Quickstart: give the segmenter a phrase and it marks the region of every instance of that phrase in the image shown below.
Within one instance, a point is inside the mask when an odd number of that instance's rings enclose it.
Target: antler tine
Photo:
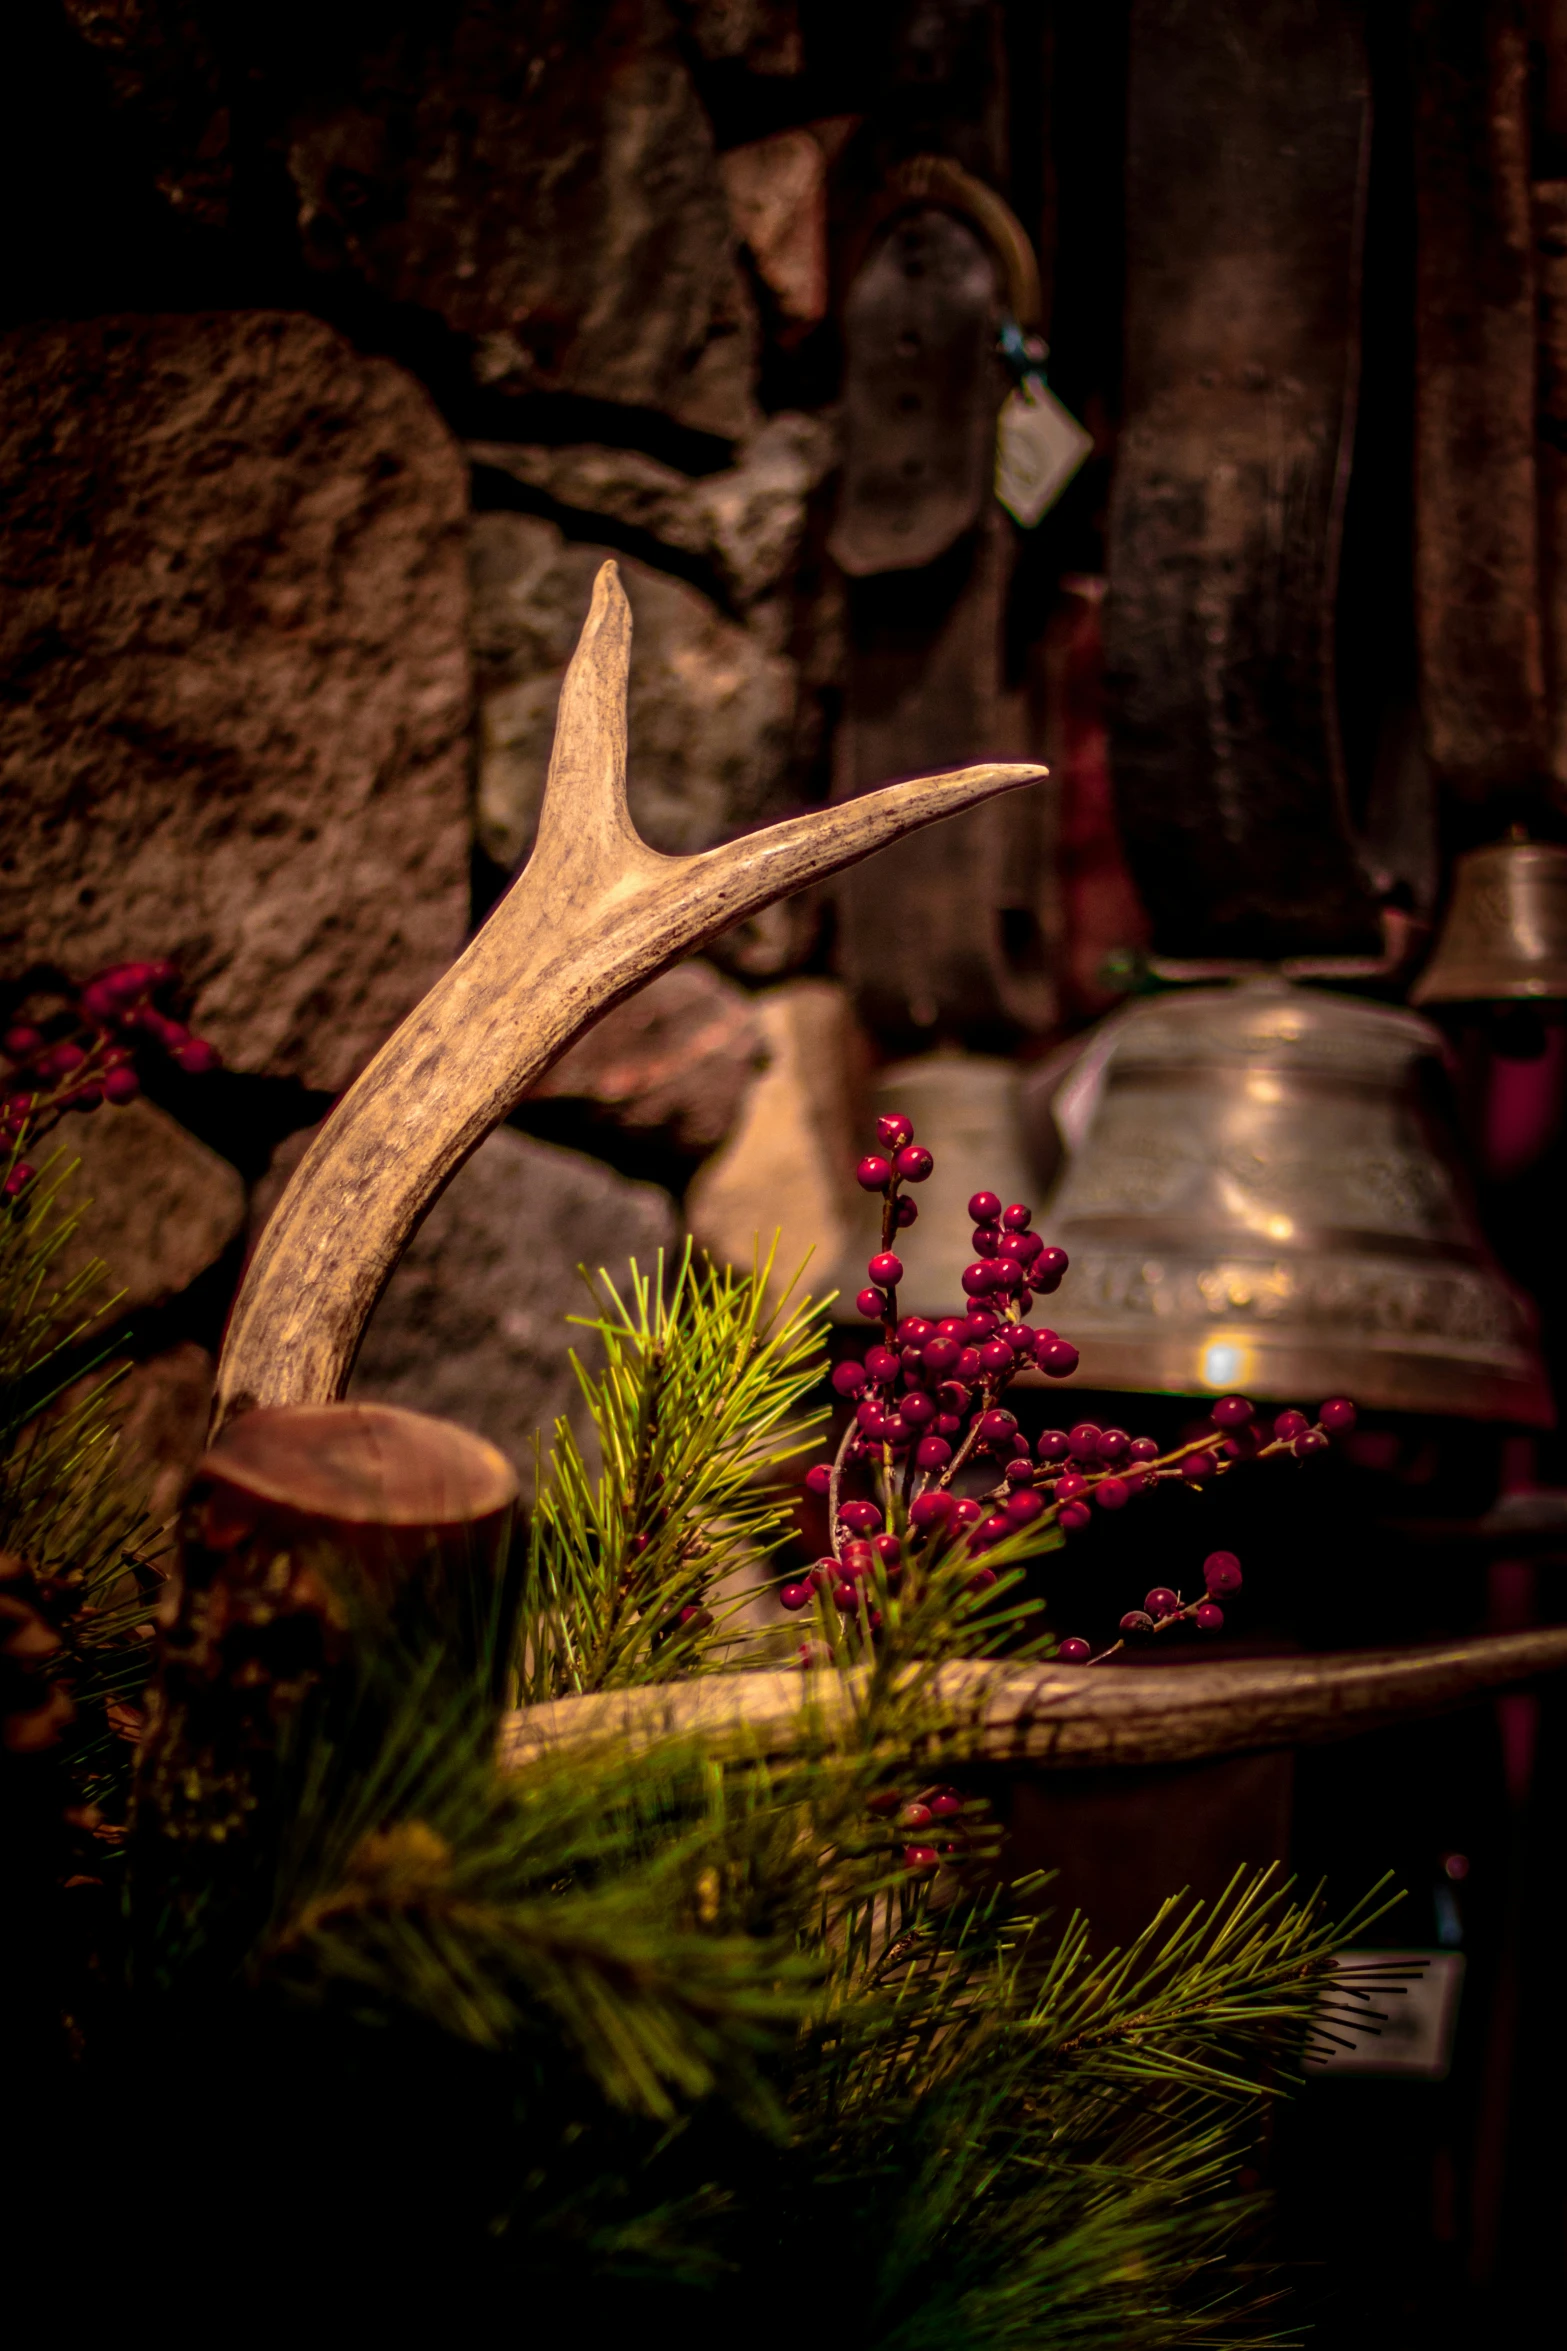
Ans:
[[[900,783],[688,858],[658,855],[638,838],[625,805],[626,698],[632,618],[615,564],[605,563],[565,682],[536,846],[527,866],[462,956],[411,1013],[338,1105],[297,1169],[262,1237],[232,1315],[216,1382],[215,1427],[257,1404],[329,1402],[343,1393],[366,1322],[409,1237],[444,1185],[533,1082],[606,1010],[738,919],[916,829],[1046,775],[1042,766],[988,765]]]
[[[1151,1668],[1011,1667],[970,1660],[942,1667],[933,1678],[931,1755],[1051,1769],[1160,1765],[1287,1746],[1320,1744],[1455,1709],[1485,1694],[1567,1667],[1567,1628],[1551,1628],[1421,1649]],[[515,1769],[548,1752],[609,1739],[646,1743],[671,1735],[732,1736],[751,1752],[783,1754],[851,1717],[863,1696],[864,1669],[816,1678],[795,1670],[707,1676],[663,1687],[570,1698],[519,1711],[508,1718],[501,1746],[502,1762]]]

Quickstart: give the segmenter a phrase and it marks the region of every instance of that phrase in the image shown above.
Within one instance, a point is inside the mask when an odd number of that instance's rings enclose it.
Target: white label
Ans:
[[[995,496],[1022,527],[1031,528],[1039,522],[1092,450],[1092,436],[1072,417],[1040,377],[1030,376],[1006,398],[998,421]]]
[[[1322,2031],[1336,2036],[1335,2044],[1320,2043],[1304,2059],[1309,2073],[1398,2076],[1437,2080],[1447,2075],[1466,1960],[1461,1953],[1356,1950],[1340,1953],[1335,1963],[1339,1980],[1325,1996],[1317,2018]]]

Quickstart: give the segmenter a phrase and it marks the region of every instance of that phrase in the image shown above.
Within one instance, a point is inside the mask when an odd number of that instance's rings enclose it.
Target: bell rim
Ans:
[[[1061,1391],[1063,1404],[1074,1390],[1176,1395],[1200,1401],[1231,1392],[1285,1405],[1344,1393],[1366,1410],[1407,1412],[1492,1421],[1544,1429],[1556,1423],[1555,1405],[1541,1365],[1521,1354],[1509,1362],[1477,1353],[1466,1358],[1459,1343],[1442,1339],[1428,1351],[1408,1343],[1343,1345],[1263,1332],[1247,1326],[1188,1326],[1133,1336],[1098,1333],[1065,1319],[1080,1360],[1067,1390],[1038,1371],[1022,1371],[1017,1384]],[[1223,1354],[1223,1376],[1203,1377],[1204,1359],[1216,1373]]]

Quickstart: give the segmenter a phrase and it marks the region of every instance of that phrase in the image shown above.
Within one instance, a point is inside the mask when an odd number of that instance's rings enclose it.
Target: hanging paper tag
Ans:
[[[1322,2022],[1335,2040],[1306,2052],[1305,2064],[1314,2074],[1399,2076],[1440,2081],[1448,2073],[1465,1964],[1463,1953],[1350,1950],[1337,1955],[1343,1984],[1324,2000]],[[1345,2025],[1345,2014],[1374,2016],[1378,2021],[1354,2029]]]
[[[1006,399],[998,421],[995,496],[1022,527],[1033,528],[1059,496],[1092,449],[1092,436],[1072,417],[1039,375],[1028,375]]]

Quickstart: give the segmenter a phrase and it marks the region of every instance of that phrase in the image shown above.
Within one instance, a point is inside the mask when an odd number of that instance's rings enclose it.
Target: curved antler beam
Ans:
[[[612,561],[601,567],[580,641],[565,679],[537,841],[527,866],[458,961],[412,1012],[333,1111],[269,1220],[232,1313],[217,1379],[215,1427],[258,1404],[325,1403],[342,1395],[369,1315],[417,1224],[450,1178],[534,1081],[608,1009],[737,920],[919,828],[1046,775],[1042,766],[990,765],[899,783],[690,857],[664,857],[635,833],[626,803],[626,710],[631,612]]]
[[[1173,1667],[1013,1667],[968,1661],[945,1666],[935,1677],[936,1706],[950,1709],[944,1726],[931,1735],[931,1749],[951,1762],[966,1759],[1060,1769],[1167,1764],[1293,1745],[1322,1744],[1458,1708],[1484,1695],[1567,1667],[1567,1626],[1415,1649]],[[553,1749],[608,1740],[650,1743],[667,1735],[731,1736],[766,1753],[784,1753],[846,1716],[856,1702],[862,1669],[847,1674],[810,1676],[794,1671],[717,1675],[678,1684],[567,1699],[513,1713],[504,1728],[500,1759],[514,1769]]]

